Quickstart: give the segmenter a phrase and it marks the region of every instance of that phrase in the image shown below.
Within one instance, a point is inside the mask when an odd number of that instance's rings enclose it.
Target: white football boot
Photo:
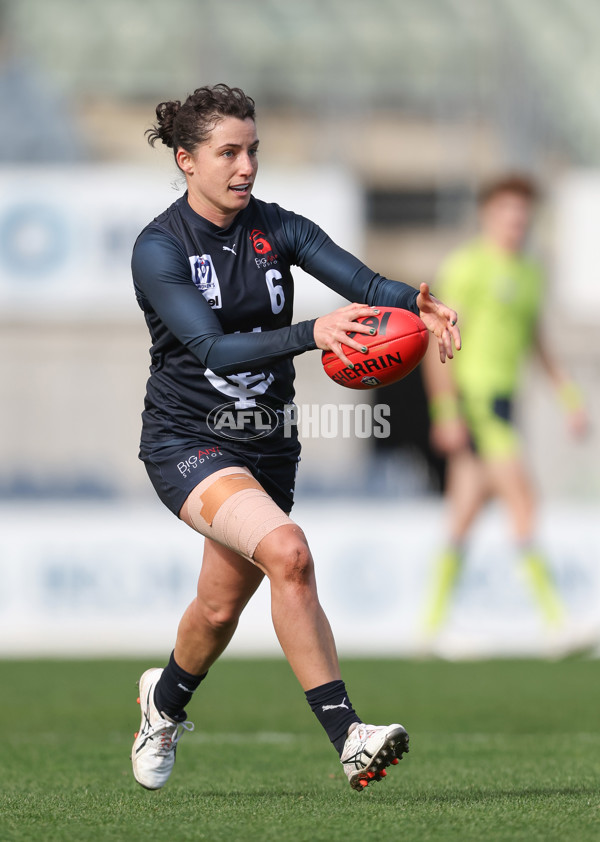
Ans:
[[[386,776],[385,768],[390,765],[396,765],[404,753],[408,752],[409,737],[402,725],[377,726],[361,723],[350,728],[340,760],[352,788],[358,791],[365,789],[369,783],[378,781]]]
[[[152,668],[143,673],[139,681],[139,702],[141,709],[141,721],[140,730],[136,733],[131,755],[134,776],[137,782],[146,789],[153,790],[160,789],[167,781],[174,766],[177,744],[184,731],[194,731],[194,724],[188,721],[178,722],[159,712],[154,703],[154,689],[163,671],[161,668]]]

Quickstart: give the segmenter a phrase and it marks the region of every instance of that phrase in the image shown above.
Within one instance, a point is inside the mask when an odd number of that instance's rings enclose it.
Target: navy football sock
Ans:
[[[310,690],[305,693],[308,703],[341,757],[350,724],[362,721],[355,712],[349,700],[343,680],[336,680],[319,686]]]
[[[158,710],[174,720],[183,721],[186,716],[184,708],[191,699],[194,692],[207,674],[196,676],[185,671],[175,662],[174,653],[171,653],[170,659],[155,687],[154,702]]]

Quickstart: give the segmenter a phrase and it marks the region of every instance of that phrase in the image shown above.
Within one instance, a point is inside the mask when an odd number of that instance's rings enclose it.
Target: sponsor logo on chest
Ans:
[[[255,254],[255,263],[258,268],[267,268],[276,265],[278,260],[278,255],[274,253],[271,244],[264,233],[259,229],[253,229],[249,235]]]

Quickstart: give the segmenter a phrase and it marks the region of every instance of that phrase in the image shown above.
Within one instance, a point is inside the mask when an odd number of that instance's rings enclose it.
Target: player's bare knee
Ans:
[[[292,558],[286,559],[283,571],[283,577],[287,583],[301,587],[310,587],[314,581],[314,567],[312,557],[309,552],[307,555],[303,550],[299,549],[296,555]]]
[[[311,585],[314,580],[314,565],[312,555],[306,541],[301,539],[292,539],[284,542],[278,547],[277,555],[270,567],[270,578],[275,578],[288,585],[293,585],[304,587]]]
[[[275,530],[265,537],[257,547],[254,557],[255,563],[266,573],[270,580],[283,580],[300,582],[307,581],[313,568],[312,556],[304,533],[297,524],[291,522]]]
[[[215,630],[220,631],[236,627],[242,610],[234,604],[216,605],[206,603],[200,599],[198,601],[198,609],[201,613],[203,621]]]
[[[240,612],[234,611],[229,607],[210,611],[206,614],[206,619],[208,623],[217,632],[235,629],[238,623]]]

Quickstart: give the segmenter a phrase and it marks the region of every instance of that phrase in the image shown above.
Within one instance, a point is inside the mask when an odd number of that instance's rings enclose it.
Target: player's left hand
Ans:
[[[429,330],[437,337],[441,362],[445,362],[447,358],[452,359],[454,355],[453,350],[453,344],[456,351],[461,349],[461,337],[457,323],[458,317],[456,312],[445,305],[431,294],[428,283],[421,283],[417,301],[419,309],[419,316]]]

